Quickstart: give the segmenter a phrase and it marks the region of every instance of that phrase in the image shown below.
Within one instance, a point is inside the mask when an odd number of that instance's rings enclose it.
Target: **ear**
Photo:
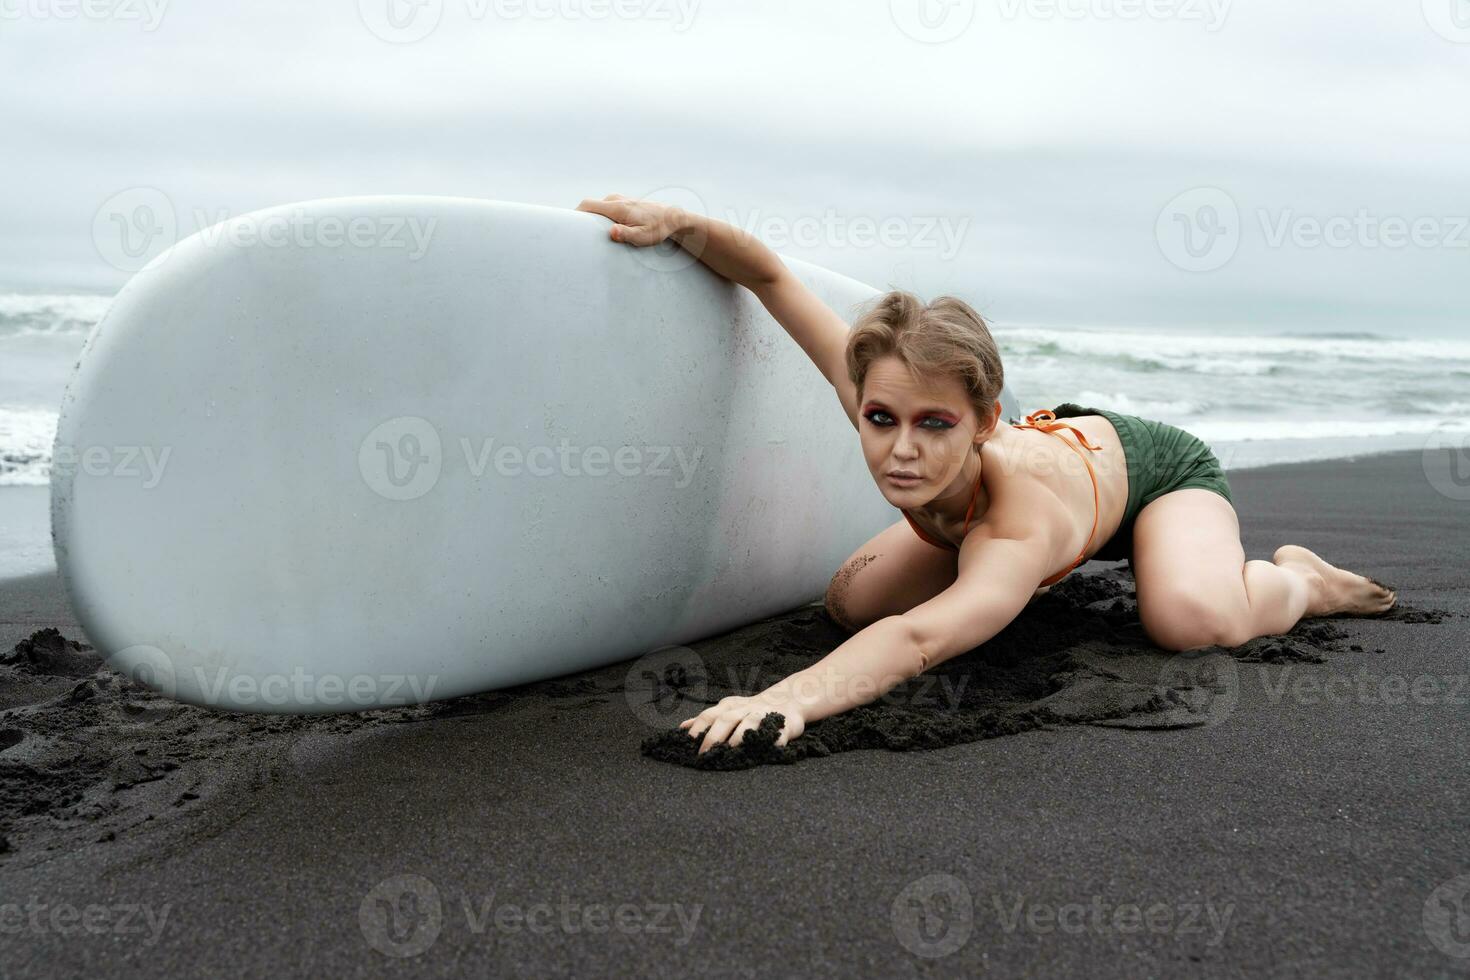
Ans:
[[[976,447],[993,436],[996,427],[1002,415],[1001,401],[997,400],[992,405],[988,417],[980,419],[980,425],[976,432],[975,440]]]

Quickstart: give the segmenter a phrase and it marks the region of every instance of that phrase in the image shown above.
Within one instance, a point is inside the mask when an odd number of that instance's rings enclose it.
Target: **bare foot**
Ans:
[[[1328,563],[1306,548],[1294,545],[1285,545],[1274,551],[1272,563],[1300,573],[1308,582],[1311,591],[1304,617],[1340,615],[1357,616],[1373,616],[1389,611],[1396,603],[1396,592],[1373,579],[1338,568]]]

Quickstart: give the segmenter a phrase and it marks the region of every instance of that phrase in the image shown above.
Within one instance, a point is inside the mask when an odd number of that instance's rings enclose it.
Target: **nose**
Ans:
[[[907,461],[917,459],[917,441],[913,438],[908,429],[904,428],[900,431],[893,448],[893,455],[897,458]]]

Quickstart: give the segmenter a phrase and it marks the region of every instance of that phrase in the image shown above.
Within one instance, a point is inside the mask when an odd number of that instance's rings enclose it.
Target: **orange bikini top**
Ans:
[[[1053,432],[1081,458],[1087,467],[1093,485],[1095,514],[1092,529],[1086,543],[1076,559],[1064,569],[1042,582],[1040,586],[1048,586],[1059,581],[1084,561],[1100,519],[1100,499],[1096,475],[1089,458],[1075,445],[1063,437],[1057,430],[1069,429],[1076,435],[1081,445],[1092,451],[1100,451],[1102,447],[1092,445],[1081,431],[1066,423],[1055,421],[1056,415],[1050,410],[1039,410],[1027,416],[1025,423],[1012,423],[1013,428],[1032,428],[1045,432]],[[933,538],[916,523],[906,510],[900,509],[912,528],[921,539],[933,545],[950,550],[958,551],[957,547],[950,543]],[[978,478],[966,513],[962,536],[967,532],[980,486]]]

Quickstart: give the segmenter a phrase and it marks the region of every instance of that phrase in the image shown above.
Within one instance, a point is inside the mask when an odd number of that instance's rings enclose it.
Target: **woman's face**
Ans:
[[[907,508],[923,505],[945,493],[959,479],[966,458],[971,452],[979,422],[962,383],[955,377],[916,380],[898,357],[890,355],[874,360],[865,376],[860,405],[859,431],[866,463],[885,498],[896,507]],[[905,472],[913,474],[913,479],[896,475]]]

